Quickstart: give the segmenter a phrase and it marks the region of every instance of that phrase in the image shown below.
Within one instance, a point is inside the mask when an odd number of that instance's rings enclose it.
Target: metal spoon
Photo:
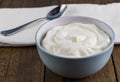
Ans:
[[[22,25],[15,28],[2,31],[1,32],[2,35],[7,36],[11,35],[16,33],[26,26],[38,20],[42,19],[43,21],[43,19],[50,20],[54,19],[59,17],[63,14],[67,7],[67,5],[60,5],[50,11],[47,15],[46,17],[36,19],[27,23]]]

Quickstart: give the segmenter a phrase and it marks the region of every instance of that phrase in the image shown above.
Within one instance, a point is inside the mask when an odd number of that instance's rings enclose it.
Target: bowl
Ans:
[[[37,49],[39,53],[39,55],[44,65],[50,70],[55,73],[64,77],[71,78],[82,78],[92,74],[98,71],[104,67],[110,58],[111,54],[113,50],[115,38],[115,34],[113,30],[110,26],[103,22],[97,19],[92,18],[88,17],[78,16],[69,16],[67,17],[63,17],[49,21],[49,22],[41,26],[38,30],[36,34],[35,40],[36,42]],[[60,56],[52,54],[48,52],[41,46],[41,42],[43,38],[49,29],[50,29],[57,26],[65,25],[71,23],[75,23],[73,22],[90,23],[95,24],[101,29],[108,34],[111,40],[111,41],[107,48],[100,52],[96,54],[89,56],[74,58]]]

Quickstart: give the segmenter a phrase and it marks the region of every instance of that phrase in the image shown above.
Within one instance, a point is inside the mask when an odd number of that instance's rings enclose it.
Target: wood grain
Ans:
[[[116,2],[120,2],[120,0],[101,0],[102,3],[105,4]]]
[[[9,67],[9,64],[11,56],[11,48],[0,48],[0,82],[4,82],[4,81],[6,77],[6,75],[8,71],[7,71]]]
[[[21,81],[22,82],[24,81],[27,82],[25,81],[29,79],[29,65],[27,65],[31,58],[31,55],[28,56],[27,52],[27,48],[13,48],[12,50],[12,54],[9,67],[8,72],[6,76],[6,78],[5,82],[15,82],[19,81],[20,82]],[[25,75],[27,75],[28,73],[28,76]]]
[[[61,4],[61,0],[51,0],[51,5],[56,5]]]
[[[99,0],[61,0],[62,3],[78,3],[76,4],[83,3],[90,3],[94,4],[95,3],[100,4],[102,2]]]
[[[115,66],[115,70],[117,79],[118,82],[120,82],[120,45],[116,45],[113,51],[113,62]]]
[[[46,6],[50,5],[50,0],[2,0],[2,2],[1,7],[5,8],[9,7],[10,8],[23,7],[37,7]]]
[[[46,68],[45,77],[45,82],[63,82],[63,80],[64,78],[58,75],[57,75],[49,70],[49,69]]]
[[[12,48],[12,53],[10,54],[12,54],[9,67],[8,70],[8,72],[6,76],[5,82],[43,82],[44,74],[44,66],[41,62],[35,47],[25,47],[23,48]]]
[[[45,67],[41,61],[37,51],[36,47],[32,47],[34,48],[29,48],[28,51],[32,51],[28,53],[34,55],[32,57],[32,61],[30,61],[31,63],[32,68],[31,69],[31,81],[34,82],[43,82],[44,81],[44,77],[45,69],[44,71]]]

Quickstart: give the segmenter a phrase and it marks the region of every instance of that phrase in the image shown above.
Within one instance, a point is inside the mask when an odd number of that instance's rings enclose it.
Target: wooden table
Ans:
[[[112,55],[109,61],[105,67],[103,69],[96,73],[85,78],[81,79],[76,79],[78,80],[72,79],[70,79],[64,78],[53,73],[44,66],[39,57],[35,46],[25,47],[16,47],[18,48],[13,47],[9,47],[5,48],[6,47],[0,47],[0,82],[120,82],[120,45],[115,45],[115,47]],[[91,3],[104,4],[113,2],[117,2],[120,1],[120,0],[0,0],[0,6],[1,8],[12,7],[35,7],[46,6],[55,4],[64,3]]]

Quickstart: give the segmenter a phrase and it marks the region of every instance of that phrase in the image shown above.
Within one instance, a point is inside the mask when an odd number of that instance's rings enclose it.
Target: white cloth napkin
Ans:
[[[116,38],[115,43],[118,44],[120,43],[120,3],[114,3],[105,5],[89,4],[68,4],[68,7],[64,14],[61,16],[86,16],[96,18],[107,23],[108,24],[115,30],[116,34]],[[16,8],[12,9],[10,8],[6,8],[0,9],[0,31],[16,27],[21,25],[30,21],[41,17],[45,17],[49,11],[55,7],[56,6],[49,6],[49,7],[31,8]],[[11,36],[4,36],[0,34],[0,46],[19,46],[34,45],[35,43],[35,34],[37,30],[43,22],[38,21],[28,26],[23,30]]]

